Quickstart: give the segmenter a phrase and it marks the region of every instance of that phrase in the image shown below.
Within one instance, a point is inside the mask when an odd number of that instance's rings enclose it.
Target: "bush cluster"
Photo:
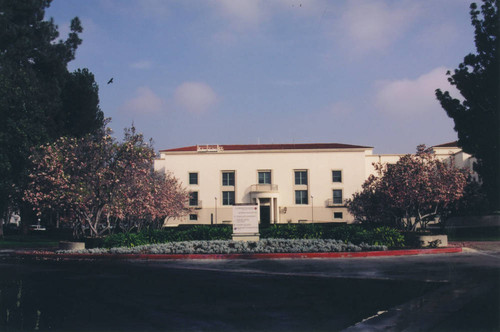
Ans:
[[[124,254],[230,254],[253,253],[303,253],[326,252],[350,252],[387,250],[386,246],[364,244],[356,245],[338,240],[326,239],[264,239],[259,241],[249,241],[249,242],[226,240],[202,241],[192,241],[172,242],[160,244],[151,244],[134,247],[124,247],[107,249],[101,248],[72,251],[58,251],[58,253]]]
[[[403,247],[405,244],[405,239],[402,233],[396,229],[385,226],[372,228],[358,225],[346,225],[324,224],[286,224],[284,225],[272,225],[265,229],[261,230],[261,238],[274,238],[297,239],[335,239],[356,244],[366,243],[373,245],[384,245],[388,247]]]
[[[368,228],[357,225],[310,224],[284,224],[282,225],[274,225],[261,229],[261,239],[334,239],[346,243],[376,245],[381,245],[389,247],[403,247],[405,244],[405,237],[397,230],[387,227]],[[109,236],[105,238],[101,246],[106,248],[123,247],[135,247],[150,244],[156,244],[172,242],[211,240],[230,240],[232,237],[232,225],[195,225],[193,226],[180,226],[176,228],[168,228],[160,230],[153,230],[147,229],[137,233],[120,233]]]
[[[137,233],[119,233],[108,236],[104,240],[102,246],[106,248],[121,247],[134,247],[142,245],[184,241],[207,240],[228,240],[232,238],[232,226],[228,225],[196,225],[192,226],[181,226],[174,228],[165,228],[160,230],[154,229],[146,229]]]

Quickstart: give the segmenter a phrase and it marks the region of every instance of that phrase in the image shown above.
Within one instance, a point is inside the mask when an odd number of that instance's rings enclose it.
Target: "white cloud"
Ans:
[[[338,24],[337,28],[341,35],[342,42],[346,44],[345,46],[357,53],[364,53],[370,51],[380,51],[385,49],[401,37],[406,30],[419,14],[418,5],[412,2],[395,2],[390,5],[380,1],[355,0],[357,1],[350,1]]]
[[[265,13],[262,7],[262,1],[258,0],[222,0],[215,2],[215,4],[222,15],[230,19],[234,23],[241,25],[255,24],[259,22],[262,18]]]
[[[340,101],[341,102],[336,102],[330,105],[325,109],[332,114],[337,115],[341,115],[348,114],[352,112],[353,112],[353,108],[350,104],[346,102]]]
[[[226,18],[232,23],[232,27],[245,28],[254,27],[263,21],[284,13],[288,15],[300,17],[301,16],[320,16],[328,4],[323,0],[275,0],[271,1],[267,0],[219,0],[212,3],[218,14]]]
[[[134,69],[150,69],[152,66],[152,62],[147,60],[143,60],[131,64],[130,67]]]
[[[204,83],[200,82],[185,82],[176,88],[174,95],[175,102],[180,106],[187,111],[191,113],[204,113],[207,111],[217,102],[218,98],[216,94],[210,86]]]
[[[138,87],[135,93],[135,97],[125,102],[122,109],[135,113],[157,113],[161,112],[164,108],[164,101],[159,97],[148,87]]]
[[[443,67],[439,67],[413,80],[407,79],[377,82],[378,87],[375,99],[375,105],[379,111],[385,112],[390,114],[403,116],[419,114],[439,110],[441,107],[435,96],[435,90],[439,88],[445,91],[449,91],[453,96],[458,97],[459,93],[455,88],[448,83],[446,74],[447,69]]]

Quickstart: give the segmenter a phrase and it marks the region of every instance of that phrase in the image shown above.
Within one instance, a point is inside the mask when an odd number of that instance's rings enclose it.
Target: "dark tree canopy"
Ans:
[[[498,96],[500,92],[499,43],[499,15],[498,11],[500,0],[483,0],[480,10],[474,2],[470,7],[470,12],[472,24],[475,30],[475,39],[476,53],[465,56],[464,60],[452,74],[448,72],[448,81],[457,88],[465,100],[462,102],[451,96],[448,91],[436,90],[436,95],[443,108],[454,121],[456,130],[458,134],[458,145],[466,152],[476,157],[477,161],[475,168],[483,182],[483,187],[490,201],[492,209],[500,210],[500,178],[499,174],[500,166],[500,106]]]
[[[0,218],[5,216],[7,208],[20,202],[19,198],[27,180],[28,157],[32,147],[45,142],[53,141],[63,135],[80,137],[85,134],[94,132],[103,125],[103,114],[99,107],[98,88],[92,73],[85,69],[70,73],[67,68],[68,63],[75,58],[76,49],[82,42],[78,34],[82,32],[80,20],[75,17],[71,22],[71,30],[66,40],[58,40],[59,34],[53,20],[44,20],[45,10],[50,4],[52,0],[0,0],[0,119],[0,196]]]

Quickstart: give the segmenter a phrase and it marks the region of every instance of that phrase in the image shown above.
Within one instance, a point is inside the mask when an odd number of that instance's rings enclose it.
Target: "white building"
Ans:
[[[189,205],[193,209],[191,214],[179,220],[170,220],[169,224],[210,224],[231,223],[232,215],[232,205],[240,203],[253,203],[258,205],[261,222],[279,223],[326,222],[352,222],[353,218],[347,211],[343,201],[360,190],[362,184],[369,175],[373,173],[373,162],[395,163],[401,155],[374,155],[372,147],[332,143],[321,144],[270,144],[248,145],[200,145],[159,151],[161,156],[155,161],[155,170],[170,172],[181,181],[191,194]],[[459,166],[467,165],[470,161],[453,142],[433,147],[440,158],[454,158]]]

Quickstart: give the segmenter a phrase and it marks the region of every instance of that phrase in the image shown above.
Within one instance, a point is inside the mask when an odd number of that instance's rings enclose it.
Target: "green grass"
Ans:
[[[28,248],[44,248],[57,247],[59,241],[52,239],[46,238],[42,236],[34,235],[28,234],[30,235],[5,235],[3,239],[0,239],[0,248],[5,249]]]

